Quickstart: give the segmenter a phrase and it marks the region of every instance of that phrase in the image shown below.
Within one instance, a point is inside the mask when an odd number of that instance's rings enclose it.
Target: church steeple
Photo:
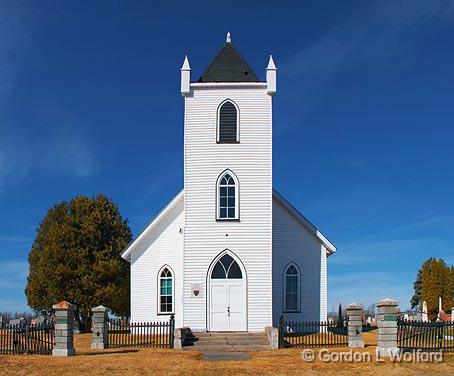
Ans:
[[[202,74],[198,81],[199,82],[261,82],[261,81],[233,44],[232,41],[230,31],[226,37],[226,41],[224,46],[218,53],[212,62]]]

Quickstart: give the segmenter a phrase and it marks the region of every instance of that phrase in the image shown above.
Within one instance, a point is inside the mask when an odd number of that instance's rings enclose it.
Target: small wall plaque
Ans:
[[[191,297],[200,297],[202,294],[202,284],[198,283],[194,283],[192,284],[191,285]]]
[[[396,314],[384,314],[384,321],[396,321],[397,317]]]

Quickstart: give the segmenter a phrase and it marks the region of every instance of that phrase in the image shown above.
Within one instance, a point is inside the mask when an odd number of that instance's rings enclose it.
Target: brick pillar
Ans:
[[[387,356],[398,353],[397,340],[397,315],[398,305],[397,301],[389,298],[384,298],[376,304],[377,310],[377,321],[379,333],[377,352],[377,356]]]
[[[92,309],[92,332],[93,334],[92,338],[92,342],[91,349],[103,349],[107,348],[108,340],[108,324],[107,320],[108,316],[108,309],[101,305]]]
[[[348,316],[348,346],[352,348],[364,348],[364,344],[362,330],[363,323],[362,322],[362,318],[363,308],[361,304],[352,303],[346,307],[346,311]]]
[[[55,345],[52,352],[52,356],[71,356],[75,355],[74,342],[74,316],[75,306],[65,301],[59,303],[54,305],[53,308],[55,311]]]

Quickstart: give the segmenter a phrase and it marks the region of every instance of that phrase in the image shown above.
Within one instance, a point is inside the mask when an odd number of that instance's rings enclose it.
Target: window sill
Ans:
[[[238,144],[241,142],[237,141],[216,141],[217,144]]]
[[[240,222],[240,219],[232,219],[234,218],[230,219],[231,218],[225,219],[221,218],[217,218],[216,221],[219,222]]]
[[[167,313],[157,313],[158,316],[168,316],[175,315],[175,314],[174,312],[170,313],[165,312]]]
[[[283,311],[283,313],[301,313],[301,310],[296,310],[298,311]]]

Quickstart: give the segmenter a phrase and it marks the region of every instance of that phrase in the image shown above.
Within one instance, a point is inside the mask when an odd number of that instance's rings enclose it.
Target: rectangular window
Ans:
[[[173,304],[172,287],[172,278],[164,277],[162,277],[160,281],[160,313],[172,313],[173,311]]]
[[[285,279],[286,279],[285,300],[285,311],[297,311],[299,310],[298,305],[298,275],[287,275]]]
[[[220,210],[219,213],[220,219],[236,219],[235,206],[235,187],[220,187],[220,202],[219,200],[220,206],[219,205]]]

